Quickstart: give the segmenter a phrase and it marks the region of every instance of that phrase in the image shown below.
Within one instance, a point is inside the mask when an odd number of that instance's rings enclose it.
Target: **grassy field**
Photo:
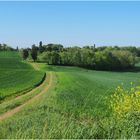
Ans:
[[[125,88],[130,88],[130,82],[134,82],[136,85],[140,85],[140,72],[113,72],[97,71],[87,70],[79,68],[69,67],[48,66],[44,64],[37,64],[41,69],[45,71],[51,71],[53,74],[53,83],[51,87],[48,92],[41,97],[35,102],[32,103],[20,112],[9,118],[0,123],[0,138],[62,138],[116,138],[118,137],[109,134],[103,129],[98,126],[99,120],[103,120],[110,116],[110,111],[108,108],[108,104],[110,95],[114,93],[115,88],[119,85],[123,84]],[[118,134],[119,138],[124,138],[124,137]]]
[[[20,53],[14,52],[0,52],[0,100],[1,100],[5,98],[12,95],[12,96],[18,93],[18,94],[23,91],[28,89],[32,89],[34,86],[40,82],[43,76],[43,73],[39,71],[35,71],[33,67],[30,65],[24,62],[22,62],[21,58],[19,54]]]

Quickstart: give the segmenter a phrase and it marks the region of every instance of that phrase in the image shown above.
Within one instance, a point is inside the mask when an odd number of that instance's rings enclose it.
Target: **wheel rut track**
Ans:
[[[43,88],[41,92],[36,95],[26,102],[19,106],[14,108],[15,109],[12,109],[0,115],[0,121],[5,120],[5,119],[10,117],[19,112],[27,105],[33,102],[39,98],[41,96],[48,91],[49,88],[52,84],[52,72],[49,73],[50,77],[49,75],[49,81],[47,85]],[[44,83],[46,80],[45,78],[45,80]],[[34,90],[35,92],[35,89]]]

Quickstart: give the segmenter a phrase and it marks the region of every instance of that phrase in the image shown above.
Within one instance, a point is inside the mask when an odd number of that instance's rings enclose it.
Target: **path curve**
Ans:
[[[0,115],[0,121],[1,121],[12,116],[23,109],[24,107],[37,99],[41,96],[48,91],[49,88],[52,84],[52,72],[50,72],[49,81],[48,85],[46,85],[42,91],[33,97],[29,100],[23,104],[19,106],[4,113]]]
[[[44,83],[45,79],[41,84],[34,88],[26,92],[25,90],[25,94],[17,95],[15,97],[5,101],[0,102],[0,104],[4,104],[3,103],[13,100],[11,101],[16,100],[17,100],[24,97],[25,96],[32,94],[34,92],[41,87],[44,86],[45,81]],[[35,64],[37,63],[29,63],[35,70],[39,71],[39,69],[37,65]],[[43,78],[42,77],[42,79],[43,79]]]
[[[28,63],[36,70],[39,71],[40,70],[36,63],[32,62]]]

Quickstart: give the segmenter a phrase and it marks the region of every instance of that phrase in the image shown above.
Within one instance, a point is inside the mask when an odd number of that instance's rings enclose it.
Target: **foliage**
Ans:
[[[123,47],[113,46],[115,47],[109,46],[104,46],[95,48],[95,43],[94,46],[85,46],[82,48],[81,48],[77,46],[65,48],[60,44],[51,44],[43,45],[42,40],[41,42],[40,40],[39,45],[40,46],[32,45],[32,49],[27,49],[28,51],[31,55],[33,60],[35,61],[37,60],[45,62],[50,65],[56,65],[73,66],[77,66],[89,69],[102,70],[121,70],[133,68],[138,59],[137,60],[136,56],[139,56],[139,48],[133,47],[134,46]],[[38,56],[39,54],[39,58]]]
[[[60,63],[60,58],[58,53],[54,51],[50,52],[46,52],[45,54],[43,53],[42,58],[44,61],[45,59],[47,63],[50,64],[56,65]]]
[[[115,93],[112,97],[110,103],[110,107],[112,110],[114,114],[117,118],[125,117],[128,114],[134,112],[140,112],[140,87],[137,87],[131,86],[130,90],[125,90],[123,87],[119,86],[118,87],[115,92]],[[131,85],[133,84],[132,82]]]
[[[95,65],[96,69],[100,69],[113,70],[120,70],[134,67],[135,61],[135,56],[131,53],[128,51],[116,50],[110,51],[106,49],[106,50],[100,52],[96,52],[95,55]]]
[[[103,120],[101,120],[102,124],[103,131],[105,131],[104,133],[108,134],[109,139],[110,138],[114,138],[114,137],[118,139],[118,138],[125,139],[123,138],[128,139],[132,138],[135,139],[140,138],[140,98],[140,87],[134,86],[132,82],[131,83],[130,89],[125,89],[122,85],[117,87],[116,91],[115,92],[111,97],[109,103],[108,101],[110,111],[111,113],[110,117]]]
[[[29,56],[29,53],[27,49],[23,49],[22,52],[22,56],[25,61]]]
[[[93,48],[82,48],[75,47],[71,48],[68,48],[60,52],[52,51],[48,51],[43,53],[41,58],[49,64],[56,65],[63,65],[70,66],[70,65],[93,69],[100,70],[119,70],[126,69],[134,67],[135,61],[135,56],[130,52],[126,50],[115,50],[108,48],[103,49],[105,50],[99,51],[93,51]]]
[[[39,43],[39,52],[41,53],[45,51],[45,47],[43,45],[41,40]]]
[[[6,44],[0,44],[0,51],[14,51],[16,50]]]
[[[34,63],[37,59],[38,51],[38,47],[37,47],[34,45],[32,45],[31,54],[32,58],[34,61]]]
[[[43,45],[43,46],[45,49],[45,51],[51,51],[49,52],[54,51],[59,52],[63,50],[63,45],[59,44],[46,44],[48,45]]]

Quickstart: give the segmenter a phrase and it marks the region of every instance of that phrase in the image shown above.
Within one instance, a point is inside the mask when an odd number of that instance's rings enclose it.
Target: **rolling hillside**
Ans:
[[[52,84],[48,92],[44,94],[36,101],[27,106],[20,112],[7,119],[0,123],[0,138],[102,138],[109,137],[107,138],[121,137],[118,133],[116,137],[112,132],[99,127],[100,120],[106,123],[106,119],[112,114],[108,108],[109,98],[114,92],[116,87],[123,83],[124,87],[130,89],[130,82],[134,82],[136,85],[140,85],[140,72],[116,72],[96,71],[88,70],[74,67],[52,66],[48,66],[44,64],[38,64],[42,70],[49,71],[53,73],[53,77]]]
[[[19,54],[20,53],[14,52],[0,52],[0,100],[4,99],[4,98],[12,95],[19,94],[23,91],[31,89],[42,80],[44,74],[41,72],[34,70],[34,68],[30,65],[24,62],[22,62],[22,60]]]

